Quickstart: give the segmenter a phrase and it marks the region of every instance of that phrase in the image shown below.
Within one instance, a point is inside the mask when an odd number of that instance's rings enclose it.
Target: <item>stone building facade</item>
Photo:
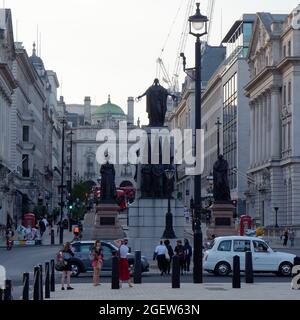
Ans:
[[[300,226],[300,199],[299,195],[300,185],[300,146],[299,142],[300,132],[300,98],[299,94],[300,72],[300,30],[292,27],[293,14],[283,15],[264,13],[258,13],[256,19],[248,57],[251,77],[250,81],[245,88],[246,94],[250,99],[251,127],[250,150],[250,166],[248,172],[250,181],[247,193],[247,201],[248,211],[261,225],[271,227],[276,225],[275,207],[278,207],[278,225],[282,227]]]

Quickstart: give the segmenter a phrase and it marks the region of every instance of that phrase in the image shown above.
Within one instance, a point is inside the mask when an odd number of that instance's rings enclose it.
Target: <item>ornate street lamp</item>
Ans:
[[[173,229],[173,217],[171,211],[171,207],[170,203],[172,192],[171,182],[173,178],[175,173],[175,169],[171,167],[168,169],[164,170],[167,180],[168,178],[169,186],[168,205],[168,210],[166,214],[166,225],[162,238],[167,239],[175,239],[176,237],[175,233]]]
[[[200,3],[196,3],[197,8],[195,14],[188,19],[189,23],[189,33],[196,37],[195,50],[195,60],[196,64],[195,69],[195,130],[201,129],[201,46],[200,37],[207,34],[207,26],[208,18],[200,13]],[[203,241],[201,227],[201,211],[202,207],[201,186],[201,174],[194,176],[194,247],[194,254],[193,283],[203,283],[203,268],[202,253]],[[195,146],[197,146],[197,141],[195,141]],[[197,137],[196,133],[194,137]]]

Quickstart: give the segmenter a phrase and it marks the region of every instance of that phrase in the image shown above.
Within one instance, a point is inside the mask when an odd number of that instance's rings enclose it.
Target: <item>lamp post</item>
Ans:
[[[278,207],[274,207],[275,213],[275,228],[279,228],[278,221],[278,212],[279,208]]]
[[[220,127],[222,124],[219,119],[219,118],[218,116],[217,121],[215,124],[217,127],[217,156],[221,155],[220,154],[220,134],[219,136],[220,132]]]
[[[168,210],[166,214],[166,224],[164,232],[162,238],[167,239],[175,239],[176,237],[175,233],[173,229],[173,217],[171,211],[171,207],[170,203],[172,190],[171,185],[171,180],[173,179],[175,172],[174,168],[170,168],[165,170],[165,174],[168,180],[169,184],[168,206]]]
[[[207,34],[207,26],[208,18],[200,13],[200,3],[196,3],[197,8],[195,14],[188,19],[189,23],[189,33],[196,37],[195,50],[195,122],[195,139],[197,139],[196,130],[201,129],[201,46],[200,37]],[[203,283],[203,272],[202,251],[203,243],[201,227],[201,211],[202,207],[201,186],[201,174],[199,174],[194,176],[194,214],[195,218],[194,231],[194,254],[193,283]],[[197,141],[195,141],[195,146],[197,145]]]
[[[60,195],[60,235],[59,233],[60,239],[59,237],[60,244],[63,244],[63,232],[64,234],[63,223],[62,224],[63,219],[64,197],[64,153],[65,133],[65,127],[66,121],[64,117],[62,120],[62,142],[61,157],[61,176]]]

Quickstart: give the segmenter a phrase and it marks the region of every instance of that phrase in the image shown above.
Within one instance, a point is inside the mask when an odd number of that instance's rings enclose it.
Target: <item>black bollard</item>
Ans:
[[[55,262],[53,258],[50,262],[51,268],[50,283],[50,288],[51,292],[55,292]]]
[[[29,300],[29,273],[23,273],[23,287],[22,300]]]
[[[141,260],[141,251],[137,251],[139,250],[135,251],[134,274],[134,283],[137,284],[141,284],[142,282],[142,278],[141,273],[142,269]]]
[[[40,283],[40,300],[43,300],[44,299],[43,288],[43,268],[42,264],[39,265],[40,271],[40,275],[39,273],[40,277],[39,279]]]
[[[172,288],[180,288],[180,267],[179,256],[175,255],[172,259]]]
[[[240,270],[240,257],[238,256],[234,256],[233,259],[233,271],[232,284],[232,288],[241,288]]]
[[[12,284],[11,280],[6,280],[5,283],[4,296],[4,300],[12,300],[12,293],[11,295]]]
[[[245,255],[245,282],[251,284],[249,283],[254,283],[253,272],[253,268],[252,253],[251,251],[247,251]]]
[[[4,291],[3,289],[0,289],[0,301],[4,300],[3,299]]]
[[[45,298],[48,299],[50,298],[50,277],[49,266],[49,262],[46,262],[45,265]]]
[[[113,256],[112,259],[112,268],[111,289],[120,289],[119,276],[119,258],[117,256]]]
[[[33,300],[40,300],[40,269],[37,265],[35,268],[34,266],[34,275],[33,292]]]
[[[51,229],[51,245],[54,245],[55,243],[54,230],[55,229]]]

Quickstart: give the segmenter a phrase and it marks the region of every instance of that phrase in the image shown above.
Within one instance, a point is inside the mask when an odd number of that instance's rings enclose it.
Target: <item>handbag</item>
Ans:
[[[63,271],[63,270],[65,266],[64,265],[64,261],[58,261],[55,265],[55,269],[58,271]]]

